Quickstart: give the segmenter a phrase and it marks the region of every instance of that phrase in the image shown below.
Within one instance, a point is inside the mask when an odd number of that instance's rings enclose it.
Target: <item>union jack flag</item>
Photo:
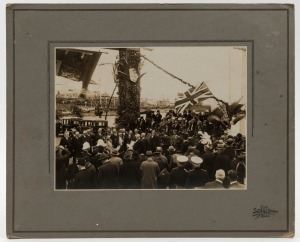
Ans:
[[[196,104],[200,101],[202,101],[206,99],[214,97],[213,95],[207,86],[203,81],[199,86],[191,88],[187,91],[183,93],[178,93],[178,97],[175,101],[175,108],[177,113],[182,113],[190,104],[191,106]]]

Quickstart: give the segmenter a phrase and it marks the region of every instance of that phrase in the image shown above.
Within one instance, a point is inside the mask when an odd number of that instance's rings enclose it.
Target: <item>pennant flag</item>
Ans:
[[[236,101],[229,105],[227,109],[228,115],[231,117],[237,114],[244,105],[245,104],[241,104],[239,103],[241,99],[238,101]]]
[[[237,117],[233,120],[233,124],[235,124],[244,118],[245,118],[246,114],[245,116],[245,113],[241,113],[235,116]]]
[[[203,81],[199,86],[190,88],[189,90],[183,93],[179,93],[177,100],[175,100],[175,108],[177,112],[177,113],[181,113],[190,105],[194,105],[198,103],[200,101],[202,101],[206,99],[214,97],[213,95],[207,86]]]

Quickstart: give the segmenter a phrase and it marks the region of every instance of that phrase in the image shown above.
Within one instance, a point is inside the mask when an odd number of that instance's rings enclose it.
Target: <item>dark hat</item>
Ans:
[[[79,158],[77,162],[79,164],[77,165],[85,166],[86,162],[87,161],[83,158]]]
[[[227,139],[226,143],[228,144],[232,144],[234,140],[232,138],[228,138],[230,139]]]

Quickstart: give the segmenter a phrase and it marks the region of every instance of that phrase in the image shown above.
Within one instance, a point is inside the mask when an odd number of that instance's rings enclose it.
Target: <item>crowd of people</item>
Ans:
[[[134,126],[129,128],[100,128],[96,134],[91,128],[80,132],[75,129],[65,131],[56,150],[56,189],[246,189],[246,137],[241,134],[231,135],[226,124],[210,120],[207,112],[197,114],[190,110],[177,115],[172,109],[162,117],[158,109],[156,113],[151,111],[147,112],[137,120]]]

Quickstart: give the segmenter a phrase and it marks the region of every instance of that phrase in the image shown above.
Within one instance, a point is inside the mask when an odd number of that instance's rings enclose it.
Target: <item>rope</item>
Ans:
[[[151,60],[149,59],[145,56],[141,55],[142,59],[143,58],[162,71],[172,77],[178,80],[184,84],[185,84],[193,88],[195,88],[196,87],[191,84],[185,81],[169,72],[164,69]],[[228,114],[226,109],[224,109],[220,103],[224,104],[226,108],[228,105],[228,104],[222,100],[215,97],[216,96],[211,97],[216,100],[218,102],[219,106],[223,112],[226,117],[228,117]]]
[[[168,75],[178,80],[184,84],[189,86],[193,88],[194,88],[196,87],[191,84],[185,81],[178,77],[167,71],[161,67],[159,66],[151,60],[144,56],[140,56],[142,57],[156,67]]]

